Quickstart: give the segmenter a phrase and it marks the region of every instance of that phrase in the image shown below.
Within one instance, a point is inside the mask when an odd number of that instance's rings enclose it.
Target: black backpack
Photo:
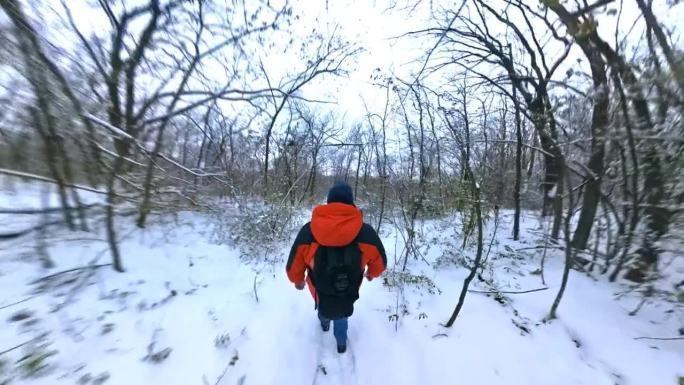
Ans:
[[[336,247],[319,245],[314,260],[314,266],[312,274],[312,279],[317,292],[321,295],[354,299],[358,298],[358,292],[363,276],[361,265],[361,252],[356,241],[346,246]]]

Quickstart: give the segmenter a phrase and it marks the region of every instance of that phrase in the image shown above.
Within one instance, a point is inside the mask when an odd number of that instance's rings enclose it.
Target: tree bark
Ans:
[[[522,171],[522,143],[523,139],[522,136],[520,106],[517,96],[517,90],[514,85],[512,88],[512,94],[515,111],[516,141],[516,173],[513,196],[514,202],[514,212],[513,235],[514,241],[519,239],[521,207],[521,193]]]
[[[601,187],[604,170],[605,144],[604,139],[609,118],[609,91],[608,87],[605,62],[596,48],[591,45],[588,39],[577,36],[576,40],[590,63],[593,83],[593,106],[591,130],[592,134],[591,143],[591,156],[588,162],[587,167],[591,174],[587,176],[583,198],[582,207],[576,229],[573,235],[572,246],[578,249],[585,249],[587,245],[595,219],[598,205],[601,194]]]
[[[482,214],[480,198],[480,186],[475,180],[473,175],[469,175],[470,184],[474,201],[474,209],[478,230],[478,242],[475,260],[469,274],[465,279],[459,297],[458,302],[451,316],[445,325],[447,327],[451,327],[459,314],[464,304],[466,295],[470,284],[476,275],[482,258],[483,250],[483,231]],[[470,170],[466,171],[470,174]],[[469,170],[470,166],[467,167]]]
[[[678,59],[669,44],[664,32],[652,11],[650,4],[648,4],[643,0],[636,0],[639,7],[649,28],[653,31],[669,66],[672,72],[673,78],[677,85],[679,90],[679,97],[681,98],[684,93],[684,66],[681,59]]]
[[[649,209],[645,210],[647,230],[638,253],[638,260],[636,265],[626,274],[626,278],[638,282],[645,280],[649,272],[657,263],[659,253],[656,244],[662,235],[668,231],[671,219],[671,213],[666,209],[662,207],[662,202],[665,197],[664,188],[664,176],[658,150],[653,143],[646,143],[646,147],[643,164],[645,169],[643,190]],[[625,85],[627,97],[631,100],[633,110],[636,116],[635,125],[638,130],[647,135],[653,134],[653,123],[648,102],[634,71],[624,58],[599,36],[595,28],[583,29],[578,19],[579,15],[570,14],[565,7],[558,2],[547,2],[547,6],[555,12],[566,26],[569,33],[574,36],[588,39],[602,55],[606,63],[611,69],[617,79]],[[616,81],[616,88],[621,85]]]

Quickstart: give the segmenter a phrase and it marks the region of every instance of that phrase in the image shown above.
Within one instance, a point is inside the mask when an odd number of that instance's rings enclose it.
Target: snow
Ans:
[[[556,197],[557,193],[557,185],[554,184],[551,189],[547,192],[547,196],[549,199],[553,199]]]
[[[93,233],[54,233],[48,250],[57,267],[42,270],[32,254],[32,239],[22,238],[0,243],[0,308],[28,297],[26,302],[0,309],[0,352],[47,332],[50,348],[58,353],[46,359],[50,368],[38,376],[24,377],[14,369],[0,371],[0,376],[12,376],[12,384],[72,384],[107,373],[106,385],[165,384],[433,384],[676,384],[678,376],[684,376],[684,344],[680,341],[634,340],[640,336],[675,336],[682,323],[681,314],[669,313],[667,303],[649,303],[635,316],[627,315],[639,298],[613,296],[624,288],[573,270],[556,320],[543,323],[558,288],[562,271],[562,252],[549,251],[545,273],[548,290],[524,294],[505,294],[499,304],[491,294],[469,293],[463,309],[452,329],[441,327],[453,310],[467,270],[449,258],[465,256],[472,260],[474,247],[461,251],[460,227],[455,217],[421,223],[426,261],[409,260],[411,274],[427,276],[442,293],[431,294],[424,286],[408,284],[391,288],[382,283],[401,267],[394,268],[395,255],[402,253],[396,232],[387,225],[382,233],[390,265],[384,277],[364,284],[349,325],[349,352],[338,356],[332,334],[321,332],[308,291],[296,291],[284,275],[284,261],[289,250],[283,244],[278,264],[257,269],[246,264],[234,247],[213,243],[215,226],[211,216],[198,212],[185,212],[152,218],[147,230],[138,230],[131,224],[123,224],[121,249],[126,273],[120,274],[107,267],[96,269],[86,284],[74,291],[71,284],[40,292],[29,281],[88,263],[109,262],[101,227]],[[539,276],[530,273],[538,268],[542,250],[514,251],[537,245],[539,221],[531,212],[523,217],[520,243],[510,240],[511,214],[504,210],[483,276],[501,291],[518,291],[543,287]],[[20,348],[0,356],[9,368],[29,350]],[[35,313],[28,321],[8,322],[9,318],[24,308]],[[156,363],[147,356],[171,348],[167,358]],[[475,279],[470,289],[488,291],[493,288]],[[492,220],[487,227],[487,242],[493,230]],[[23,202],[31,206],[31,197],[22,197]]]
[[[56,185],[41,183],[37,183],[17,182],[18,179],[9,177],[4,178],[0,175],[0,208],[19,209],[42,209],[44,203],[49,207],[60,207],[59,197],[55,192]],[[88,204],[102,202],[103,198],[101,194],[98,190],[93,191],[79,190],[79,196],[84,204]],[[30,174],[15,172],[16,174],[33,176]],[[43,194],[47,200],[43,201]]]
[[[10,210],[33,209],[38,210],[46,208],[59,208],[61,204],[58,194],[56,192],[56,185],[50,183],[22,182],[16,183],[20,179],[0,176],[0,211],[5,210]],[[38,215],[31,215],[9,214],[0,212],[0,234],[10,233],[25,230],[33,226]],[[102,203],[104,200],[104,195],[98,193],[96,189],[82,190],[78,189],[78,193],[82,204],[87,205]],[[49,215],[50,219],[59,217],[62,213],[58,211]],[[20,174],[32,176],[32,174],[18,173]],[[0,249],[3,245],[0,242]]]

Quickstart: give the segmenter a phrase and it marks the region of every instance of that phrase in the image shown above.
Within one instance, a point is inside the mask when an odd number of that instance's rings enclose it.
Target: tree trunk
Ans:
[[[628,205],[625,205],[623,210],[625,223],[629,219],[629,225],[627,229],[622,231],[620,235],[624,240],[621,253],[616,264],[615,268],[609,277],[610,282],[615,281],[622,270],[628,254],[631,250],[634,234],[639,221],[640,213],[638,193],[638,184],[640,177],[639,164],[636,151],[636,145],[632,131],[632,125],[626,96],[618,78],[617,74],[613,74],[615,87],[618,92],[621,109],[628,140],[630,159],[630,164],[632,167],[632,174],[630,178],[627,168],[627,160],[623,150],[620,146],[621,167],[623,176],[623,194],[625,198],[631,198],[631,211]]]
[[[359,174],[360,170],[362,153],[363,148],[362,146],[358,146],[358,150],[357,165],[355,175],[354,196],[355,197],[357,197],[358,191]]]
[[[270,151],[270,143],[273,130],[277,119],[279,115],[286,103],[289,95],[286,95],[283,99],[280,104],[276,106],[275,112],[267,129],[265,140],[265,157],[263,175],[263,193],[262,191],[264,197],[268,196],[269,183],[268,182],[269,161]]]
[[[107,238],[110,249],[110,253],[112,258],[112,265],[115,271],[120,272],[124,272],[125,270],[123,266],[119,249],[115,226],[114,210],[116,197],[115,190],[115,184],[118,174],[123,167],[124,157],[119,154],[115,160],[112,170],[107,183],[107,202],[105,216],[105,221],[107,234]]]
[[[548,320],[554,320],[557,316],[557,311],[567,286],[570,270],[573,264],[574,256],[574,250],[571,245],[570,236],[570,222],[571,222],[574,210],[574,206],[569,178],[568,179],[568,191],[569,189],[568,200],[569,200],[566,218],[565,217],[564,224],[565,252],[565,258],[562,279],[557,295],[546,318]]]
[[[480,197],[480,185],[475,181],[474,176],[469,174],[470,183],[474,200],[474,209],[478,230],[478,241],[475,261],[471,269],[469,274],[465,279],[459,297],[458,302],[451,316],[445,325],[447,327],[451,327],[455,321],[463,306],[469,285],[476,275],[478,269],[482,258],[483,250],[483,230],[482,215]],[[470,174],[470,170],[466,172]]]
[[[542,204],[542,216],[548,216],[552,201],[551,192],[555,188],[557,180],[557,175],[554,170],[554,156],[552,146],[552,140],[546,129],[546,117],[543,100],[539,97],[528,104],[528,108],[532,116],[533,124],[539,140],[541,148],[545,151],[542,155],[544,162],[544,175],[542,183],[542,191],[543,195]]]
[[[529,185],[529,182],[533,174],[535,162],[536,155],[537,151],[533,149],[530,149],[529,152],[530,156],[529,157],[529,162],[527,168],[527,170],[526,179],[527,177],[526,192]],[[538,136],[533,134],[532,137],[532,146],[536,146],[537,144]]]
[[[52,178],[57,182],[58,192],[65,222],[70,230],[74,230],[75,226],[67,193],[67,188],[64,180],[60,172],[57,167],[58,162],[53,143],[51,141],[48,134],[44,128],[46,124],[54,124],[51,118],[44,117],[49,121],[44,124],[41,117],[50,114],[48,106],[40,105],[45,103],[38,102],[43,114],[41,114],[36,108],[32,107],[31,112],[33,123],[40,135],[44,145],[45,150],[46,162],[50,171]],[[41,92],[37,90],[35,92]],[[43,97],[39,97],[41,100]]]
[[[609,118],[609,92],[606,73],[605,63],[598,52],[590,45],[588,39],[578,38],[576,39],[590,63],[591,67],[593,84],[593,108],[591,130],[592,134],[591,143],[591,155],[587,167],[591,173],[587,177],[581,210],[576,229],[573,235],[572,246],[578,249],[585,249],[590,236],[601,194],[601,186],[604,169],[605,144],[604,139]]]
[[[662,207],[662,201],[665,197],[664,190],[664,177],[660,157],[654,143],[647,142],[643,164],[649,175],[649,181],[644,180],[643,192],[651,210],[645,211],[646,217],[647,231],[638,254],[639,260],[626,276],[630,280],[641,281],[647,277],[650,270],[656,266],[659,252],[656,247],[657,240],[668,231],[672,215]],[[559,2],[546,2],[548,6],[556,13],[572,35],[586,39],[591,42],[601,54],[616,79],[616,87],[620,87],[620,81],[625,85],[632,108],[636,116],[635,123],[636,128],[644,134],[649,135],[653,134],[653,125],[648,101],[645,97],[642,87],[633,69],[625,59],[600,37],[595,29],[583,31],[578,20],[579,15],[572,14]],[[650,28],[660,27],[656,24],[649,23]]]
[[[522,178],[522,145],[523,137],[522,139],[521,121],[519,101],[517,99],[517,91],[516,87],[512,87],[512,93],[515,112],[516,138],[516,173],[513,196],[514,200],[514,208],[513,240],[518,240],[519,238],[521,209],[521,192],[520,194]]]
[[[89,171],[88,178],[92,185],[95,186],[100,169],[100,152],[95,143],[95,130],[91,122],[85,117],[85,113],[81,101],[77,98],[65,77],[52,60],[45,54],[35,31],[27,19],[19,3],[14,0],[4,0],[0,2],[0,7],[4,9],[10,19],[20,33],[24,34],[33,49],[33,51],[37,58],[53,76],[57,81],[63,94],[69,99],[76,113],[77,117],[82,123],[86,129],[88,136],[88,144],[86,145],[92,157],[85,167]],[[28,55],[28,44],[22,43],[24,46],[24,53]],[[81,225],[85,226],[85,222]]]
[[[684,93],[684,66],[681,59],[676,57],[676,53],[673,51],[668,42],[664,32],[652,11],[650,4],[648,4],[643,0],[636,0],[637,3],[644,17],[645,22],[654,33],[673,75],[672,77],[676,83],[679,89],[679,97],[681,98]]]

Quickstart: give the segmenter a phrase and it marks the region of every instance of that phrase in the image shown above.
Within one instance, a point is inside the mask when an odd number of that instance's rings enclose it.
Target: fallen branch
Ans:
[[[259,299],[257,291],[257,279],[259,274],[257,271],[257,274],[255,274],[253,285],[253,290],[255,298],[257,303],[259,303]]]
[[[521,294],[535,292],[546,290],[549,288],[547,287],[544,287],[540,288],[522,291],[496,291],[498,290],[490,291],[489,291],[468,290],[468,292],[484,294]]]
[[[470,143],[484,143],[482,142],[494,143],[517,144],[517,141],[509,140],[499,140],[489,139],[485,140],[475,139],[476,140],[471,140]],[[547,156],[554,157],[554,155],[538,147],[533,146],[523,143],[522,144],[523,146],[542,153]]]
[[[33,338],[13,347],[0,352],[0,356],[1,355],[5,354],[22,347],[36,341],[43,339],[47,336],[47,333],[45,332]]]
[[[195,171],[186,167],[170,158],[170,157],[158,152],[155,152],[149,149],[135,138],[127,133],[123,130],[114,126],[109,123],[90,114],[85,114],[84,117],[105,128],[111,132],[115,137],[127,140],[131,142],[147,156],[150,157],[158,157],[168,162],[174,166],[197,177],[220,177],[225,175],[221,173],[217,173],[209,174]],[[124,157],[124,159],[137,165],[143,165],[140,163]],[[107,150],[105,150],[109,155],[118,156],[119,155]],[[225,183],[227,182],[223,181],[221,182]]]
[[[63,224],[65,220],[61,219],[59,219],[49,222],[43,223],[33,227],[8,233],[0,233],[0,241],[12,240],[30,234],[31,232],[38,231],[51,226]],[[119,216],[129,216],[137,213],[137,210],[130,210],[116,214]],[[102,206],[97,204],[93,206]],[[71,240],[64,240],[67,241],[73,241]],[[98,238],[97,241],[101,241]]]
[[[56,184],[60,184],[56,180],[46,177],[34,174],[26,173],[18,171],[8,169],[0,168],[0,174],[35,180]],[[96,193],[101,194],[107,194],[107,192],[102,190],[97,189],[79,185],[67,183],[63,183],[64,186],[68,187]]]
[[[95,142],[96,147],[105,153],[109,155],[115,157],[120,156],[116,153]],[[127,157],[122,157],[122,159],[133,164],[140,166],[144,166],[145,165],[141,163]]]
[[[538,245],[540,246],[536,246],[520,248],[515,249],[515,251],[521,251],[532,250],[536,250],[545,248],[545,246],[543,245]]]
[[[61,212],[65,210],[78,210],[80,207],[68,207],[64,208],[60,207],[49,207],[47,208],[32,208],[20,209],[0,208],[0,214],[27,214],[25,215],[34,214],[44,214],[48,213]],[[102,204],[96,203],[97,204],[81,205],[80,208],[84,209],[88,209],[96,206],[100,206]]]
[[[36,340],[35,338],[30,340],[29,340],[22,343],[13,347],[0,352],[0,356],[1,355],[8,353],[12,351],[20,348]]]
[[[175,161],[166,155],[159,153],[154,154],[154,155],[161,158],[170,163],[176,167],[195,176],[200,177],[220,177],[225,175],[222,173],[214,173],[210,174],[198,172],[188,168]]]
[[[530,250],[549,249],[554,249],[558,250],[565,251],[565,247],[560,245],[540,245],[536,246],[519,248],[514,249],[515,252],[522,251]],[[574,249],[576,253],[586,254],[592,256],[594,252],[586,250]],[[597,255],[605,258],[606,257],[605,253],[598,252]],[[549,238],[548,236],[544,239]],[[551,241],[553,240],[548,240]]]
[[[661,337],[663,338],[657,337],[649,337],[644,336],[640,337],[636,337],[633,339],[638,340],[680,340],[684,340],[684,336],[682,337]]]
[[[198,207],[204,205],[201,205],[196,201],[190,197],[175,189],[164,189],[156,191],[157,194],[164,194],[162,193],[170,194],[174,194],[191,202],[194,206]]]
[[[30,228],[17,231],[9,233],[0,233],[0,240],[9,240],[21,237],[30,233],[34,231],[37,231],[50,226],[54,225],[58,225],[64,223],[63,219],[57,220],[41,224]]]
[[[95,269],[113,265],[110,263],[103,264],[93,265],[79,267],[62,271],[46,276],[36,279],[29,284],[35,284],[55,277],[60,275],[69,273],[77,271],[91,269]]]
[[[131,140],[132,141],[136,141],[133,137],[124,131],[97,117],[88,113],[81,115],[85,118],[92,121],[105,128],[112,132],[112,134],[118,138]]]
[[[0,310],[22,303],[26,302],[36,297],[38,295],[33,295],[19,301],[5,305],[4,304],[1,308],[0,306]]]

